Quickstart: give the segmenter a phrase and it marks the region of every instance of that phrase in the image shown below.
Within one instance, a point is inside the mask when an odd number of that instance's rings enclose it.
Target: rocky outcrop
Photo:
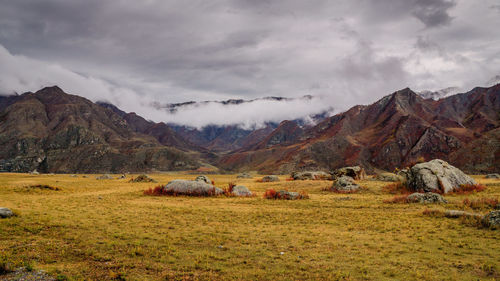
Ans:
[[[195,180],[195,181],[207,183],[205,184],[212,184],[212,181],[208,177],[204,175],[202,175],[198,176]]]
[[[350,177],[353,179],[357,180],[361,180],[365,179],[366,175],[365,171],[362,167],[358,166],[354,166],[350,167],[345,167],[334,170],[332,174],[334,178],[338,178],[344,176]]]
[[[148,183],[153,182],[151,183],[156,183],[157,181],[151,178],[147,175],[146,174],[142,174],[128,181],[131,183]]]
[[[494,229],[500,229],[500,210],[494,210],[496,211],[491,211],[491,212],[485,215],[482,221],[483,225],[484,225],[487,227]]]
[[[232,186],[231,194],[235,196],[242,197],[248,197],[253,195],[252,193],[247,187],[238,185],[233,187]]]
[[[428,192],[447,193],[459,189],[461,185],[474,185],[476,182],[457,168],[442,160],[439,159],[435,159],[431,161],[417,164],[410,168],[406,179],[408,187],[412,190],[420,192]]]
[[[0,218],[8,218],[14,216],[14,215],[13,211],[8,208],[2,207],[0,207]]]
[[[435,193],[429,192],[427,193],[414,193],[407,196],[406,201],[409,203],[420,203],[424,204],[435,203],[447,203],[447,202],[443,197],[442,195]]]
[[[275,182],[279,181],[279,180],[278,176],[274,175],[267,175],[269,176],[265,176],[262,178],[262,182]]]
[[[321,171],[306,171],[302,172],[293,172],[290,177],[294,179],[292,180],[328,180],[332,178],[333,177],[329,174],[325,172]]]
[[[355,183],[353,179],[353,178],[346,176],[341,176],[335,180],[331,188],[332,191],[340,193],[352,193],[357,192],[360,188],[360,186]]]
[[[201,181],[177,180],[173,180],[163,187],[162,192],[166,194],[180,195],[195,196],[212,196],[221,195],[223,192],[223,190],[214,186]]]

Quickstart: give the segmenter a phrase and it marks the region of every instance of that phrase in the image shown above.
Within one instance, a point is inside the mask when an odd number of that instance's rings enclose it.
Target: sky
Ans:
[[[128,112],[135,112],[154,121],[173,122],[198,127],[210,124],[239,124],[246,127],[260,125],[267,121],[302,118],[320,111],[340,112],[358,104],[369,104],[397,90],[409,87],[416,91],[458,87],[464,92],[476,86],[485,86],[486,81],[500,74],[500,2],[496,0],[270,0],[193,0],[189,1],[149,0],[134,1],[112,0],[0,0],[0,93],[4,95],[38,90],[45,86],[57,85],[67,92],[85,97],[93,101],[108,101]],[[193,105],[175,113],[159,110],[150,105],[195,101],[238,99],[254,99],[269,96],[296,98],[285,102],[259,101],[239,106],[212,103]],[[313,95],[314,99],[300,99],[305,95]]]

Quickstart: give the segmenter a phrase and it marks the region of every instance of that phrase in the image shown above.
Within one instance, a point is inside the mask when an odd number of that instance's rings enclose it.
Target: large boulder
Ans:
[[[262,178],[262,182],[275,182],[279,181],[279,180],[278,176],[272,175],[267,175],[269,176],[265,176]]]
[[[331,175],[325,172],[321,171],[305,171],[303,172],[292,172],[291,177],[295,180],[327,180],[331,179]]]
[[[432,203],[447,203],[447,202],[443,197],[442,195],[436,193],[432,193],[430,192],[428,193],[415,193],[408,195],[407,199],[407,202],[412,203],[421,203],[425,204]]]
[[[213,196],[222,194],[223,190],[214,186],[201,181],[179,180],[173,180],[163,187],[163,192],[166,193],[181,195],[198,196]]]
[[[244,172],[239,174],[238,173],[237,178],[253,178],[251,177],[253,176],[248,173]]]
[[[252,193],[247,187],[238,185],[233,187],[232,186],[231,194],[235,196],[239,196],[244,197],[252,196],[253,195]]]
[[[1,207],[0,208],[0,218],[8,218],[14,216],[14,213],[9,208]]]
[[[358,166],[354,166],[350,167],[345,167],[337,169],[331,173],[334,178],[338,178],[343,176],[347,176],[352,178],[356,180],[362,180],[366,177],[366,173],[364,169],[362,167]]]
[[[394,182],[402,181],[403,179],[403,178],[393,173],[380,173],[375,176],[374,179],[379,181]]]
[[[500,174],[494,173],[492,174],[487,174],[485,177],[485,178],[490,179],[500,179]]]
[[[207,183],[205,184],[212,184],[212,181],[208,177],[204,175],[202,175],[198,176],[195,180],[195,181]]]
[[[148,183],[153,182],[151,183],[156,183],[157,181],[151,178],[147,175],[146,174],[142,174],[128,181],[131,183]],[[125,178],[124,175],[121,175],[124,177],[119,177],[121,178]]]
[[[342,193],[350,193],[357,192],[360,188],[360,186],[355,183],[353,179],[353,178],[346,176],[341,176],[335,180],[331,188],[332,191]]]
[[[493,229],[500,229],[500,210],[494,210],[496,211],[491,211],[491,212],[485,215],[482,221],[483,225],[484,225]]]
[[[440,159],[435,159],[428,162],[420,163],[411,167],[407,174],[407,179],[406,179],[408,187],[412,190],[420,192],[428,192],[447,193],[459,189],[461,185],[475,185],[476,183],[473,179],[465,174],[459,169]]]

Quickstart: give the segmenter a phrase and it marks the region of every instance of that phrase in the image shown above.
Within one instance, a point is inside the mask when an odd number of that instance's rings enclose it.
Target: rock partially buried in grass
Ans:
[[[435,159],[431,161],[417,164],[411,167],[407,175],[407,184],[410,189],[416,191],[443,193],[451,192],[459,189],[461,185],[476,185],[477,183],[470,177],[457,168],[442,160],[438,159]]]
[[[241,173],[237,175],[237,178],[253,178],[252,175],[251,175],[248,173]]]
[[[265,176],[262,178],[262,182],[275,182],[279,181],[279,180],[278,176],[272,175],[267,175],[269,176]]]
[[[366,173],[364,169],[362,167],[358,166],[354,166],[350,167],[345,167],[334,170],[332,174],[334,178],[339,178],[343,176],[347,176],[352,178],[356,180],[362,180],[366,177]]]
[[[493,211],[485,215],[482,221],[483,225],[490,228],[495,229],[500,229],[500,210],[495,210],[497,211]]]
[[[98,180],[104,180],[113,179],[113,177],[108,174],[103,174],[105,175],[102,175],[98,177],[95,178]]]
[[[149,183],[151,182],[156,183],[157,181],[151,178],[148,175],[142,174],[138,176],[129,180],[129,182],[134,183]]]
[[[36,169],[31,172],[29,173],[32,175],[39,175],[39,173]]]
[[[352,193],[357,192],[360,188],[360,186],[355,183],[354,182],[353,178],[346,176],[341,176],[335,180],[330,190],[335,192],[342,193]]]
[[[163,193],[168,194],[177,195],[200,196],[213,196],[222,194],[223,190],[214,186],[201,181],[179,180],[173,180],[163,187]]]
[[[470,217],[477,218],[483,218],[483,216],[481,214],[468,212],[459,210],[447,210],[444,212],[444,216],[450,218]]]
[[[254,195],[252,193],[247,187],[238,185],[233,187],[232,186],[231,194],[235,196],[236,196],[246,197]]]
[[[268,189],[264,194],[264,198],[269,199],[293,200],[304,199],[308,199],[309,197],[306,193],[292,192],[285,190],[281,190],[276,192],[274,189]]]
[[[485,178],[490,179],[500,179],[500,174],[494,173],[492,174],[487,174],[485,177]]]
[[[14,213],[9,208],[1,207],[0,208],[0,218],[8,218],[14,216]]]
[[[401,181],[402,179],[401,177],[393,173],[380,173],[375,176],[374,179],[379,181],[396,182]]]
[[[432,203],[447,203],[447,201],[440,194],[434,193],[428,192],[430,193],[415,193],[408,195],[406,199],[408,203],[421,203],[425,204]]]
[[[332,178],[331,175],[325,172],[321,171],[305,171],[303,172],[292,172],[291,177],[295,180],[328,180]]]
[[[204,175],[201,175],[199,176],[194,180],[198,182],[203,182],[207,184],[211,184],[212,182],[208,177]]]

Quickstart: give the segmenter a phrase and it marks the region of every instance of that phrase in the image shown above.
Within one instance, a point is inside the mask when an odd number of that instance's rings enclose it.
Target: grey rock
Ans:
[[[447,201],[441,195],[436,193],[429,192],[427,193],[415,193],[408,195],[407,200],[407,202],[412,203],[421,203],[425,204],[430,203],[447,203]]]
[[[181,195],[202,196],[208,196],[219,195],[223,193],[223,190],[214,186],[201,181],[177,180],[173,180],[163,187],[163,191],[177,194]]]
[[[103,174],[105,175],[102,175],[98,177],[95,178],[98,180],[102,180],[113,179],[113,177],[108,174]]]
[[[251,175],[247,173],[241,173],[237,175],[237,178],[252,178],[252,175]]]
[[[331,188],[332,191],[344,193],[349,193],[358,191],[361,187],[355,183],[353,179],[353,178],[346,176],[341,176],[335,180]]]
[[[292,172],[291,177],[295,180],[327,180],[331,179],[331,175],[325,172],[321,171],[305,171],[303,172]]]
[[[238,185],[233,187],[231,193],[236,196],[240,196],[244,197],[246,196],[250,196],[254,195],[252,193],[247,187]]]
[[[444,214],[445,216],[446,217],[451,218],[470,217],[482,218],[483,216],[480,214],[474,213],[458,210],[446,210]]]
[[[364,169],[362,167],[358,166],[353,166],[351,167],[345,167],[337,169],[334,171],[332,173],[333,178],[338,178],[343,176],[347,176],[352,178],[356,180],[362,180],[366,177],[366,173]]]
[[[470,184],[476,184],[476,182],[457,168],[442,160],[438,159],[435,159],[431,161],[417,164],[410,168],[407,178],[407,183],[410,189],[415,191],[447,193],[458,189],[461,185]]]
[[[269,176],[265,176],[262,178],[262,182],[275,182],[279,181],[279,180],[278,176],[272,175],[267,175]]]
[[[291,200],[305,199],[305,197],[301,195],[301,194],[297,192],[293,192],[284,190],[281,190],[277,192],[280,199]]]
[[[127,177],[125,176],[127,175],[123,174],[116,179],[124,179]]]
[[[75,174],[71,174],[73,175],[70,175],[70,177],[75,177],[73,178],[79,177]]]
[[[14,213],[9,208],[1,207],[0,208],[0,218],[8,218],[14,216]]]
[[[485,177],[485,178],[490,179],[500,179],[500,174],[494,173],[492,174],[487,174]]]
[[[496,211],[492,211],[485,215],[482,221],[483,225],[484,225],[493,229],[500,229],[500,210],[494,210]]]
[[[374,179],[379,181],[394,182],[402,181],[403,179],[403,178],[393,173],[380,173],[375,176]]]
[[[39,173],[36,169],[31,172],[29,173],[32,175],[39,175]]]
[[[202,175],[198,176],[195,180],[195,181],[207,183],[205,184],[211,184],[212,182],[208,177],[204,175]]]

